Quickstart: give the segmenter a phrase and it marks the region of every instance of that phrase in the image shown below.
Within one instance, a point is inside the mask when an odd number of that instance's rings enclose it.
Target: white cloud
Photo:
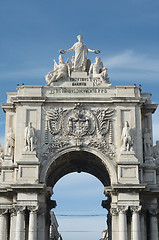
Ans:
[[[127,50],[117,55],[109,57],[104,59],[104,64],[113,68],[117,68],[132,69],[148,71],[154,71],[159,73],[159,58],[157,59],[152,59],[147,55],[146,54],[140,55],[136,53],[132,50]]]
[[[125,50],[125,51],[117,55],[106,57],[103,62],[104,62],[104,66],[106,66],[107,67],[112,79],[124,80],[126,79],[130,81],[131,80],[133,81],[137,79],[140,80],[155,82],[159,80],[159,58],[154,58],[150,57],[146,54],[139,54],[132,50]]]

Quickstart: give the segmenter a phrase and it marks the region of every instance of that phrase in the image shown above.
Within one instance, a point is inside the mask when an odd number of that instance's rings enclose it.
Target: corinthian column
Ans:
[[[24,240],[24,213],[25,207],[18,207],[17,209],[16,224],[16,240]]]
[[[45,227],[46,225],[45,220],[46,208],[44,207],[39,207],[38,212],[38,240],[45,240]]]
[[[128,206],[124,207],[126,206],[120,206],[119,208],[118,206],[119,216],[119,234],[118,239],[121,240],[127,240],[127,218],[126,214],[128,209]]]
[[[110,213],[111,211],[112,219],[112,240],[114,240],[118,239],[118,230],[117,232],[118,226],[118,209],[114,208],[111,208]]]
[[[30,210],[29,221],[29,235],[28,240],[37,240],[37,215],[38,207],[29,207],[28,210]]]
[[[141,213],[140,220],[140,225],[141,231],[140,238],[142,239],[146,239],[147,234],[146,219],[146,210],[144,209],[143,208]]]
[[[7,214],[8,210],[0,209],[0,239],[6,240],[7,238],[7,217],[6,212]]]
[[[8,239],[13,240],[15,240],[15,236],[16,224],[16,209],[10,209],[10,238]]]
[[[141,210],[141,206],[133,206],[130,208],[132,212],[132,230],[131,228],[132,236],[132,240],[140,240],[140,230],[141,232],[140,225],[140,218],[139,213]]]
[[[158,236],[159,238],[158,233],[158,219],[157,217],[158,213],[158,209],[151,209],[150,211],[149,209],[150,215],[150,237],[151,235],[150,240],[152,240],[159,239]]]

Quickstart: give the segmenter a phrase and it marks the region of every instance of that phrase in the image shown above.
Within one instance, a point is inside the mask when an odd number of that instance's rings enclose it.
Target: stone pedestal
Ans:
[[[5,154],[4,159],[2,162],[2,167],[8,167],[13,165],[13,156],[10,156],[6,155]]]
[[[87,72],[72,72],[71,74],[71,78],[88,78]]]
[[[118,181],[123,184],[129,183],[130,184],[138,184],[139,182],[139,172],[138,168],[139,162],[135,155],[133,151],[122,151],[120,156],[118,160]]]
[[[39,162],[39,161],[36,155],[36,151],[31,151],[33,152],[29,151],[23,151],[22,156],[22,158],[18,161],[16,162],[21,163],[25,162],[26,165],[26,163],[30,163],[34,164],[35,162],[35,164]]]
[[[135,164],[139,164],[139,162],[135,155],[135,152],[133,151],[121,151],[120,158],[119,156],[118,162],[119,164],[124,163],[122,164],[126,163],[125,164],[127,163],[132,164],[137,163]]]

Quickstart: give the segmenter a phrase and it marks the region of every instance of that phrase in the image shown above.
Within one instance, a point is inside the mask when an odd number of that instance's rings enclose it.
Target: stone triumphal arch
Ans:
[[[88,52],[99,54],[99,50],[89,50],[82,41],[80,34],[77,42],[69,50],[59,50],[62,55],[70,51],[76,52],[71,60],[64,61],[63,55],[59,56],[59,62],[54,64],[54,69],[45,76],[46,86],[18,86],[17,92],[7,93],[7,103],[3,103],[2,107],[6,115],[5,148],[0,147],[0,239],[7,240],[49,240],[49,211],[56,206],[56,202],[50,199],[53,186],[63,176],[72,172],[87,172],[97,177],[103,184],[107,200],[103,201],[103,206],[109,210],[109,240],[157,240],[159,219],[158,215],[159,197],[159,144],[153,147],[152,134],[152,115],[156,109],[157,105],[151,103],[151,94],[142,92],[140,86],[111,86],[106,68],[104,67],[100,57],[96,57],[93,64],[87,57]]]

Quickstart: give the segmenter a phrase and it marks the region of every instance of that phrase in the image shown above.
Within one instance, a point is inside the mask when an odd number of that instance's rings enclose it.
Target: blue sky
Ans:
[[[100,56],[108,70],[110,81],[113,85],[125,85],[142,84],[142,92],[152,92],[152,103],[159,103],[159,14],[159,1],[157,0],[96,0],[82,0],[78,1],[74,0],[61,1],[53,0],[26,0],[0,0],[0,82],[1,86],[0,91],[0,102],[6,102],[6,92],[15,92],[17,84],[26,84],[45,85],[44,77],[53,67],[53,59],[58,59],[59,49],[69,49],[76,41],[76,37],[79,33],[83,35],[83,40],[87,46],[92,49],[98,49],[101,51]],[[78,175],[69,175],[59,181],[55,187],[55,196],[58,205],[56,212],[70,213],[71,211],[75,214],[81,212],[91,214],[93,211],[97,213],[105,214],[105,210],[100,207],[101,201],[104,197],[103,192],[103,187],[98,180],[87,175],[80,174]],[[98,234],[94,233],[81,233],[77,234],[69,233],[63,233],[64,240],[91,238],[93,240],[101,237],[101,225],[100,221],[104,222],[103,217],[88,219],[86,217],[75,220],[75,217],[67,219],[58,216],[59,224],[63,226],[60,230],[69,230],[77,220],[77,225],[84,226],[89,229],[95,229],[94,224],[98,227]],[[154,133],[154,143],[159,137],[159,110],[157,110],[153,117]],[[5,114],[0,109],[0,142],[4,145]],[[77,185],[82,197],[88,192],[90,193],[90,198],[83,202],[80,198],[79,193],[76,187]],[[61,197],[62,187],[70,190]],[[95,57],[93,53],[89,53],[89,57],[93,62]],[[88,187],[82,194],[83,185]],[[98,209],[95,202],[99,200]],[[72,55],[66,54],[65,59]],[[75,201],[79,204],[74,206]],[[90,228],[91,221],[93,222]]]

